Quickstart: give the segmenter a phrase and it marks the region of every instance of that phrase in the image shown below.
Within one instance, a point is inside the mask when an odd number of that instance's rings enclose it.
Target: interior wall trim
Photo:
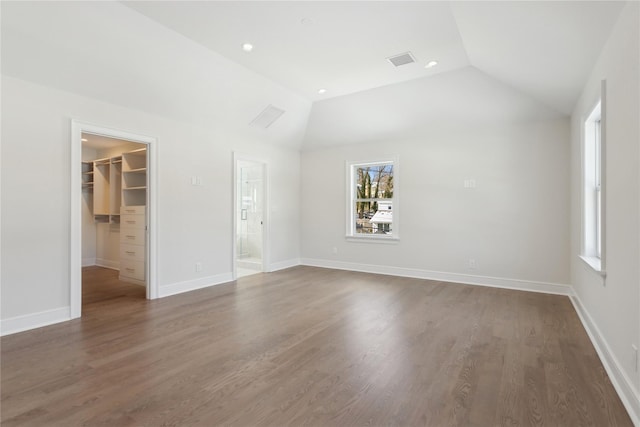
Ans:
[[[568,296],[600,359],[613,385],[635,426],[640,426],[640,394],[635,388],[632,381],[627,375],[591,316],[571,285],[501,278],[478,276],[385,266],[363,264],[317,259],[301,258],[302,265],[379,274],[386,274],[398,276],[450,282],[544,293]]]
[[[209,287],[226,283],[233,281],[233,274],[231,272],[210,276],[197,279],[179,282],[160,286],[159,293],[159,297],[161,298]]]
[[[94,265],[114,270],[118,270],[119,272],[120,266],[120,262],[118,261],[111,260],[100,258],[96,258],[95,263]]]
[[[4,336],[21,332],[54,324],[71,320],[70,306],[24,315],[6,319],[0,320],[0,336]]]
[[[148,184],[146,201],[148,221],[148,228],[146,237],[147,257],[145,276],[147,285],[146,298],[151,299],[158,298],[157,261],[158,228],[157,213],[158,172],[158,146],[156,138],[149,136],[97,125],[72,118],[71,122],[70,161],[71,167],[70,182],[70,250],[70,274],[69,281],[71,318],[81,317],[82,305],[82,276],[81,271],[83,263],[82,256],[82,215],[81,194],[78,183],[81,182],[82,142],[82,132],[100,135],[145,144],[149,163],[147,174]]]
[[[291,259],[283,261],[272,263],[269,266],[269,272],[273,272],[301,265],[301,261],[300,258],[294,258],[296,259]]]
[[[365,264],[319,259],[302,258],[301,263],[303,265],[380,274],[423,279],[482,286],[493,287],[526,291],[570,296],[574,294],[571,285],[517,279],[503,278],[442,272],[419,269],[397,267]]]
[[[635,426],[640,426],[640,395],[633,385],[632,381],[625,372],[610,347],[583,303],[577,294],[570,297],[570,299],[590,339],[593,344],[600,359],[612,383]]]

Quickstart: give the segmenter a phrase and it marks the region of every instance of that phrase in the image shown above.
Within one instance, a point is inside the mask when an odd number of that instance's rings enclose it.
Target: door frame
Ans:
[[[257,163],[262,165],[263,184],[263,201],[262,252],[262,272],[268,272],[269,260],[269,223],[269,164],[267,160],[233,151],[233,155],[232,198],[232,216],[233,220],[232,233],[232,274],[233,280],[237,280],[237,243],[236,245],[238,221],[237,202],[238,193],[237,188],[239,168],[238,164],[243,161],[248,162]]]
[[[146,279],[146,299],[155,299],[159,297],[157,277],[157,202],[156,198],[157,190],[157,138],[97,125],[72,119],[71,124],[71,150],[70,245],[70,315],[72,319],[81,317],[82,307],[82,197],[80,184],[82,179],[81,165],[82,157],[82,133],[87,133],[125,140],[143,144],[147,147],[148,164],[147,183],[147,227],[146,240],[147,246]]]

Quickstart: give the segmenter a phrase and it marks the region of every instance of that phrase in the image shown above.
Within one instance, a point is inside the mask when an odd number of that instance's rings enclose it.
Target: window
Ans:
[[[582,213],[583,217],[582,248],[582,259],[595,270],[601,273],[604,269],[603,261],[603,199],[602,170],[603,146],[602,117],[601,102],[598,103],[584,123],[583,160],[582,166],[583,198]]]
[[[347,174],[348,180],[348,202],[347,236],[366,239],[398,239],[397,210],[397,196],[394,188],[397,184],[397,160],[388,160],[373,162],[349,162]]]

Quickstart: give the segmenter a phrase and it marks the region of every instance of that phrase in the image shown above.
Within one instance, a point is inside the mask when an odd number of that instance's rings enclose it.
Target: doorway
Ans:
[[[103,281],[124,286],[132,284],[134,291],[125,293],[151,299],[158,297],[155,269],[156,250],[154,244],[156,240],[155,201],[156,165],[155,138],[100,127],[72,120],[71,177],[71,237],[70,302],[71,319],[80,317],[82,312],[83,280],[83,268],[88,269],[86,279],[99,274]]]
[[[261,161],[253,160],[236,156],[235,161],[235,192],[234,216],[235,230],[234,241],[235,245],[234,252],[235,277],[244,277],[265,271],[265,251],[266,243],[265,239],[266,207],[266,164]]]
[[[83,308],[89,302],[111,300],[125,296],[145,299],[147,280],[145,269],[147,262],[146,240],[147,218],[146,200],[148,161],[146,144],[82,132],[82,288]]]

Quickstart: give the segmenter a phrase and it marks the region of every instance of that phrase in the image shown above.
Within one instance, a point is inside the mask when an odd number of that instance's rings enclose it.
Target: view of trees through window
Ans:
[[[393,163],[382,164],[360,165],[355,166],[354,180],[355,188],[355,230],[357,234],[392,234],[393,212],[393,191],[394,187],[393,176]]]

